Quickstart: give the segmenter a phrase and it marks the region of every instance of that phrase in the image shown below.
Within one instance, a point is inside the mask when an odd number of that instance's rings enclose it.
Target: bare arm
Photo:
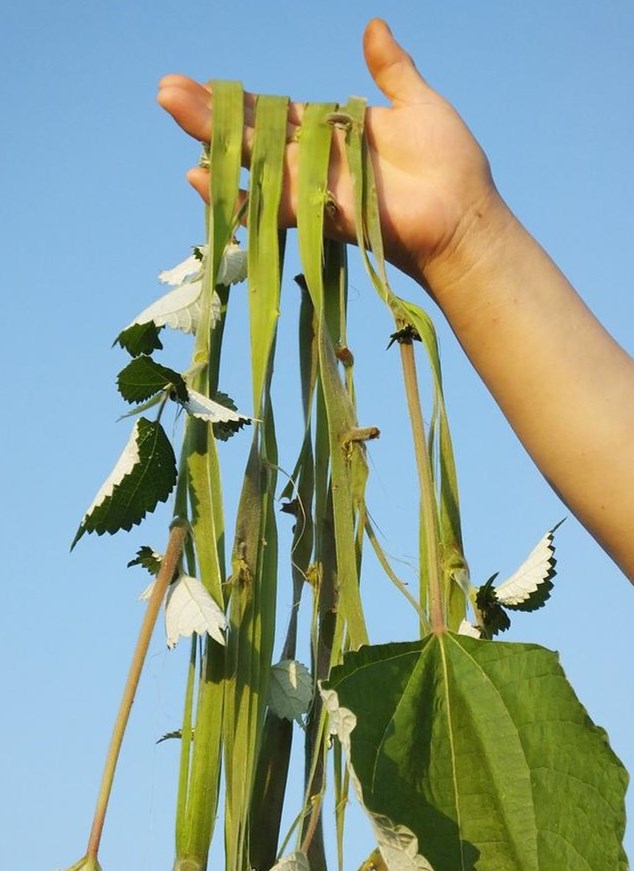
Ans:
[[[383,22],[374,19],[365,31],[364,50],[370,72],[392,106],[367,109],[366,124],[377,180],[385,247],[388,258],[425,288],[440,305],[464,349],[533,459],[574,513],[634,583],[634,362],[600,325],[553,262],[510,212],[493,184],[486,157],[454,109],[424,81]],[[212,96],[206,88],[182,76],[168,76],[162,81],[159,101],[194,138],[209,140],[212,126]],[[332,236],[354,242],[354,225],[351,190],[340,138],[335,140],[328,184],[338,203],[337,219],[327,227]],[[291,140],[287,148],[285,185],[279,223],[294,226],[297,147]],[[243,163],[249,166],[254,95],[247,95]],[[204,197],[207,187],[207,174],[196,168],[188,178]],[[292,103],[289,109],[289,133],[301,122],[302,104]]]

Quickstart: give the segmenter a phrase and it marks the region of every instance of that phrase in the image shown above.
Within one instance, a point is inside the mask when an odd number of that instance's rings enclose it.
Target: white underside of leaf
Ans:
[[[330,722],[344,750],[352,784],[358,799],[369,818],[380,850],[389,871],[434,871],[433,867],[418,851],[418,839],[407,827],[395,824],[386,817],[371,811],[364,804],[362,787],[351,763],[350,736],[356,725],[356,716],[348,709],[340,707],[336,691],[319,689],[330,718]]]
[[[115,486],[121,483],[124,477],[129,474],[139,461],[140,457],[137,441],[138,429],[138,420],[134,426],[130,438],[111,473],[102,485],[90,506],[86,512],[82,521],[82,524],[90,514],[103,503],[105,499],[112,495]]]
[[[229,285],[239,283],[245,280],[247,276],[247,252],[236,243],[231,242],[226,248],[223,257],[221,261],[216,280],[216,284]]]
[[[137,316],[126,329],[134,325],[154,322],[157,327],[165,326],[190,334],[195,334],[200,320],[202,293],[202,280],[183,283],[167,293]],[[221,310],[221,303],[218,294],[214,291],[212,298],[211,313],[211,326],[214,327],[220,318]]]
[[[463,619],[458,629],[458,634],[467,636],[479,639],[481,637],[481,633],[479,629],[468,621]]]
[[[310,871],[310,867],[306,855],[300,852],[295,852],[286,856],[285,856],[271,868],[271,871]]]
[[[154,578],[142,592],[138,597],[140,601],[148,601],[151,597],[156,581]]]
[[[202,284],[200,280],[183,283],[173,289],[160,298],[138,315],[130,325],[143,324],[153,321],[157,327],[166,326],[188,333],[195,332],[200,316],[200,300],[202,293]]]
[[[238,412],[224,406],[198,392],[187,387],[188,397],[188,402],[182,403],[186,411],[194,417],[213,423],[224,422],[238,422],[242,420],[250,422],[251,418]]]
[[[206,632],[220,644],[225,645],[224,631],[227,627],[227,619],[224,613],[215,602],[203,584],[197,578],[181,574],[175,583],[169,587],[165,602],[165,620],[168,648],[173,648],[181,636],[190,637],[194,632],[202,636]]]
[[[152,322],[158,327],[168,327],[190,334],[196,332],[200,320],[204,270],[204,262],[193,254],[172,269],[161,271],[158,278],[161,283],[171,285],[172,289],[139,314],[126,328]],[[227,285],[245,281],[247,272],[247,253],[236,243],[229,243],[221,261],[216,283]],[[221,316],[221,300],[214,289],[211,305],[211,328],[215,326]],[[207,246],[199,246],[204,257],[207,251]]]
[[[516,605],[526,601],[549,576],[554,550],[552,543],[552,532],[548,532],[540,541],[517,571],[495,588],[497,599],[502,605]]]
[[[303,725],[302,717],[307,714],[311,704],[313,695],[313,679],[308,669],[301,663],[295,660],[286,659],[272,666],[269,681],[268,696],[268,704],[272,711],[280,718],[285,718],[291,721],[296,720],[299,724]]]
[[[191,276],[193,276],[202,271],[202,260],[193,254],[184,260],[171,269],[161,271],[158,276],[160,282],[174,286],[182,283]],[[206,252],[206,246],[201,246],[200,250],[204,255]]]

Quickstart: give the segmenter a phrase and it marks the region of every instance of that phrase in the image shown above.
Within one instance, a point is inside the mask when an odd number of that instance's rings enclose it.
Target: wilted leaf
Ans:
[[[561,521],[544,536],[517,570],[506,580],[495,586],[493,584],[497,577],[497,572],[478,589],[475,595],[475,602],[481,617],[483,634],[486,638],[491,638],[510,627],[510,619],[503,608],[530,612],[541,608],[549,598],[553,585],[552,580],[556,574],[555,546],[553,541],[554,533],[563,521]]]
[[[357,725],[357,718],[350,710],[340,705],[336,690],[327,689],[325,683],[321,688],[321,694],[330,718],[331,731],[337,735],[344,749],[352,783],[357,797],[369,819],[382,856],[390,871],[435,871],[426,859],[419,852],[418,840],[412,831],[405,826],[395,823],[383,813],[377,813],[367,805],[364,795],[364,789],[354,768],[351,750],[351,736]]]

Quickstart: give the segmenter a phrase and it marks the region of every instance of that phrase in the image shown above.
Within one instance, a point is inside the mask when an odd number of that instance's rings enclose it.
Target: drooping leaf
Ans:
[[[320,690],[330,718],[330,726],[343,746],[351,779],[356,795],[369,819],[383,860],[387,867],[396,871],[433,871],[432,867],[424,856],[419,853],[418,839],[414,833],[405,826],[393,823],[391,819],[384,814],[373,811],[365,802],[364,789],[354,768],[351,751],[351,735],[357,726],[357,718],[350,710],[340,705],[336,691],[328,689],[323,685]]]
[[[169,740],[175,740],[173,739],[182,740],[182,729],[177,729],[162,735],[158,740],[157,738],[156,744],[159,744]],[[193,739],[193,728],[191,731],[191,736]]]
[[[145,401],[159,392],[169,389],[174,391],[177,398],[182,402],[186,402],[188,397],[187,388],[184,380],[179,373],[154,361],[151,357],[144,355],[135,358],[120,372],[117,378],[117,386],[122,397],[129,403],[137,403]]]
[[[224,250],[216,278],[216,285],[230,285],[242,282],[247,278],[247,252],[235,241],[230,241]],[[194,246],[193,254],[170,270],[165,270],[159,273],[159,280],[163,283],[175,286],[181,286],[185,281],[201,280],[205,264],[208,249],[207,245]]]
[[[497,576],[497,572],[487,580],[478,590],[475,597],[476,606],[480,616],[479,624],[484,635],[487,639],[491,639],[501,632],[507,631],[511,624],[509,616],[497,599],[493,582]]]
[[[135,423],[131,436],[115,467],[102,486],[82,520],[71,546],[73,548],[85,532],[95,532],[100,535],[106,532],[113,534],[121,529],[129,530],[132,526],[140,523],[147,513],[153,511],[159,502],[166,501],[175,484],[177,475],[176,462],[173,449],[160,423],[140,417]]]
[[[195,334],[199,323],[201,307],[202,280],[184,282],[166,293],[136,316],[135,320],[126,328],[121,335],[126,336],[131,331],[143,328],[149,331],[152,324],[156,330],[167,327],[189,334]],[[213,298],[212,327],[216,323],[220,315],[220,300],[216,293]]]
[[[165,619],[168,648],[173,648],[181,636],[190,638],[193,633],[200,635],[207,633],[218,642],[224,646],[225,640],[223,633],[227,626],[227,620],[224,613],[215,602],[203,584],[196,578],[183,574],[168,589],[165,602]]]
[[[499,573],[489,578],[475,593],[475,604],[480,614],[483,634],[488,638],[492,638],[501,631],[506,631],[510,626],[510,620],[503,608],[530,612],[541,608],[549,598],[553,585],[552,580],[556,574],[555,546],[553,540],[554,533],[563,521],[561,521],[543,537],[519,568],[508,578],[498,585],[492,586]]]
[[[303,717],[308,713],[313,695],[313,679],[307,668],[301,663],[295,660],[285,659],[272,666],[269,678],[268,699],[269,706],[278,717],[296,721],[303,726]]]
[[[194,246],[192,253],[186,258],[170,269],[166,270],[161,270],[158,275],[160,283],[178,287],[188,280],[197,280],[201,277],[202,265],[206,252],[206,246]]]
[[[214,436],[217,440],[226,441],[230,438],[244,426],[251,423],[252,419],[241,414],[238,410],[236,405],[230,396],[222,392],[216,392],[214,395],[214,402],[235,413],[238,417],[224,420],[216,420],[212,425]]]
[[[141,312],[119,335],[115,340],[133,356],[150,353],[163,347],[157,335],[164,326],[189,334],[197,333],[202,308],[203,282],[206,260],[207,246],[194,247],[194,253],[173,268],[159,273],[160,282],[173,288]],[[217,284],[231,285],[245,280],[247,254],[237,243],[231,242],[226,248],[218,270]],[[212,329],[218,323],[221,313],[221,300],[215,289],[211,293],[209,322]]]
[[[189,388],[187,398],[182,404],[185,410],[192,416],[214,424],[228,424],[234,427],[233,432],[244,425],[251,423],[251,418],[239,412],[232,401],[231,407],[227,404],[213,400],[196,391]],[[229,398],[224,394],[220,394],[224,397]]]
[[[368,809],[406,827],[417,836],[420,847],[436,871],[483,868],[510,871],[555,871],[566,868],[583,868],[592,871],[627,868],[622,846],[626,773],[609,746],[604,731],[593,724],[568,683],[555,654],[538,646],[482,641],[447,633],[417,642],[364,648],[346,656],[343,666],[335,668],[324,689],[336,692],[339,707],[356,719],[350,734],[350,757]]]
[[[153,351],[162,349],[163,345],[159,337],[163,325],[157,325],[152,320],[145,322],[134,322],[120,332],[115,340],[114,344],[118,344],[134,358],[142,354],[147,355],[151,355]]]
[[[556,574],[555,548],[553,538],[559,523],[544,536],[517,570],[507,579],[495,587],[496,599],[506,607],[514,610],[533,611],[543,606],[548,598],[553,587],[552,579]]]
[[[143,546],[138,549],[136,557],[127,563],[127,567],[131,567],[139,565],[146,569],[151,575],[157,575],[160,568],[162,558],[162,554],[158,553],[148,546]]]

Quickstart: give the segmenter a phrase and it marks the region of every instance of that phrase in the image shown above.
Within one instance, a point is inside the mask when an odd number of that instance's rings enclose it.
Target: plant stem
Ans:
[[[432,632],[441,632],[444,628],[444,622],[442,605],[437,538],[437,510],[429,455],[425,434],[417,378],[413,346],[411,342],[399,342],[403,370],[405,390],[412,429],[420,490],[424,539],[427,558],[427,564]]]
[[[118,757],[143,666],[156,621],[168,586],[178,566],[188,526],[183,521],[175,520],[171,527],[166,551],[151,594],[132,659],[114,727],[106,759],[88,843],[86,858],[96,859],[99,848]]]

